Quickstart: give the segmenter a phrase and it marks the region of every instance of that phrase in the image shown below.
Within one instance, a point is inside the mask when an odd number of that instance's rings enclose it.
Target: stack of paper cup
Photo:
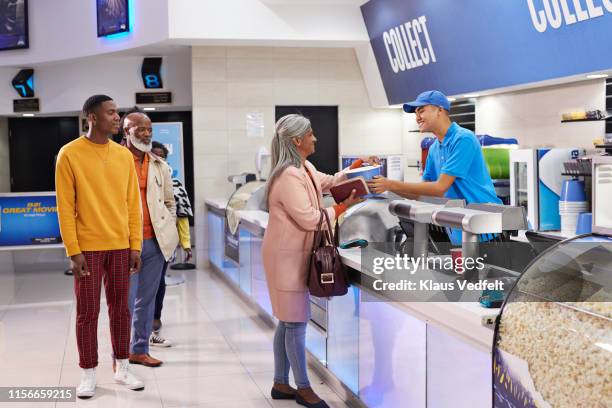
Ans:
[[[561,234],[568,236],[575,236],[577,227],[579,214],[588,211],[588,203],[586,200],[585,188],[584,181],[576,180],[564,180],[559,205],[559,210],[561,221]]]

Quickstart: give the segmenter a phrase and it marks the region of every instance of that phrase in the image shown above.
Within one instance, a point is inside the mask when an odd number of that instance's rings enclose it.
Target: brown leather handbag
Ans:
[[[335,234],[333,233],[330,220],[326,210],[320,209],[321,214],[319,224],[314,239],[310,262],[308,277],[308,286],[311,295],[318,297],[328,297],[345,295],[348,291],[348,278],[338,250],[338,226],[336,223]]]

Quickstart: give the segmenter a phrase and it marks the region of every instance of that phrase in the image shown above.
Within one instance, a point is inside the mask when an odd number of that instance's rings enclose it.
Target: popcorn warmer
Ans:
[[[588,235],[564,241],[544,252],[525,270],[508,297],[497,321],[493,349],[493,408],[539,407],[544,408],[612,407],[612,238],[601,235]]]

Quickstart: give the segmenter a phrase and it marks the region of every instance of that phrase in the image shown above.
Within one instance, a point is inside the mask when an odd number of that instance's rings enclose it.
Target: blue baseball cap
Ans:
[[[430,91],[426,91],[419,94],[416,100],[407,103],[403,105],[403,110],[407,113],[415,113],[416,108],[427,105],[432,105],[440,107],[450,112],[450,103],[448,99],[442,92],[435,90]]]

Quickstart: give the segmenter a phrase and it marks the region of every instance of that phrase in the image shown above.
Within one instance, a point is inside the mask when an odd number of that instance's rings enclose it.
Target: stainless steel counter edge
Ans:
[[[205,199],[205,204],[208,206],[224,210],[226,209],[228,203],[228,199],[226,198],[213,198],[211,199]]]
[[[221,198],[217,198],[219,199],[205,199],[205,203],[206,207],[207,210],[214,213],[218,215],[225,216],[225,212],[227,205],[228,201],[229,200]]]
[[[499,313],[499,309],[485,309],[475,302],[400,302],[387,298],[383,294],[373,291],[367,286],[360,283],[365,280],[371,280],[372,276],[362,270],[360,249],[339,250],[345,265],[352,269],[351,278],[351,283],[391,304],[408,312],[426,323],[431,324],[445,331],[486,352],[491,352],[493,337],[493,330],[483,325],[483,321],[492,321]],[[267,213],[262,211],[240,211],[241,224],[252,233],[262,236],[267,226]]]

